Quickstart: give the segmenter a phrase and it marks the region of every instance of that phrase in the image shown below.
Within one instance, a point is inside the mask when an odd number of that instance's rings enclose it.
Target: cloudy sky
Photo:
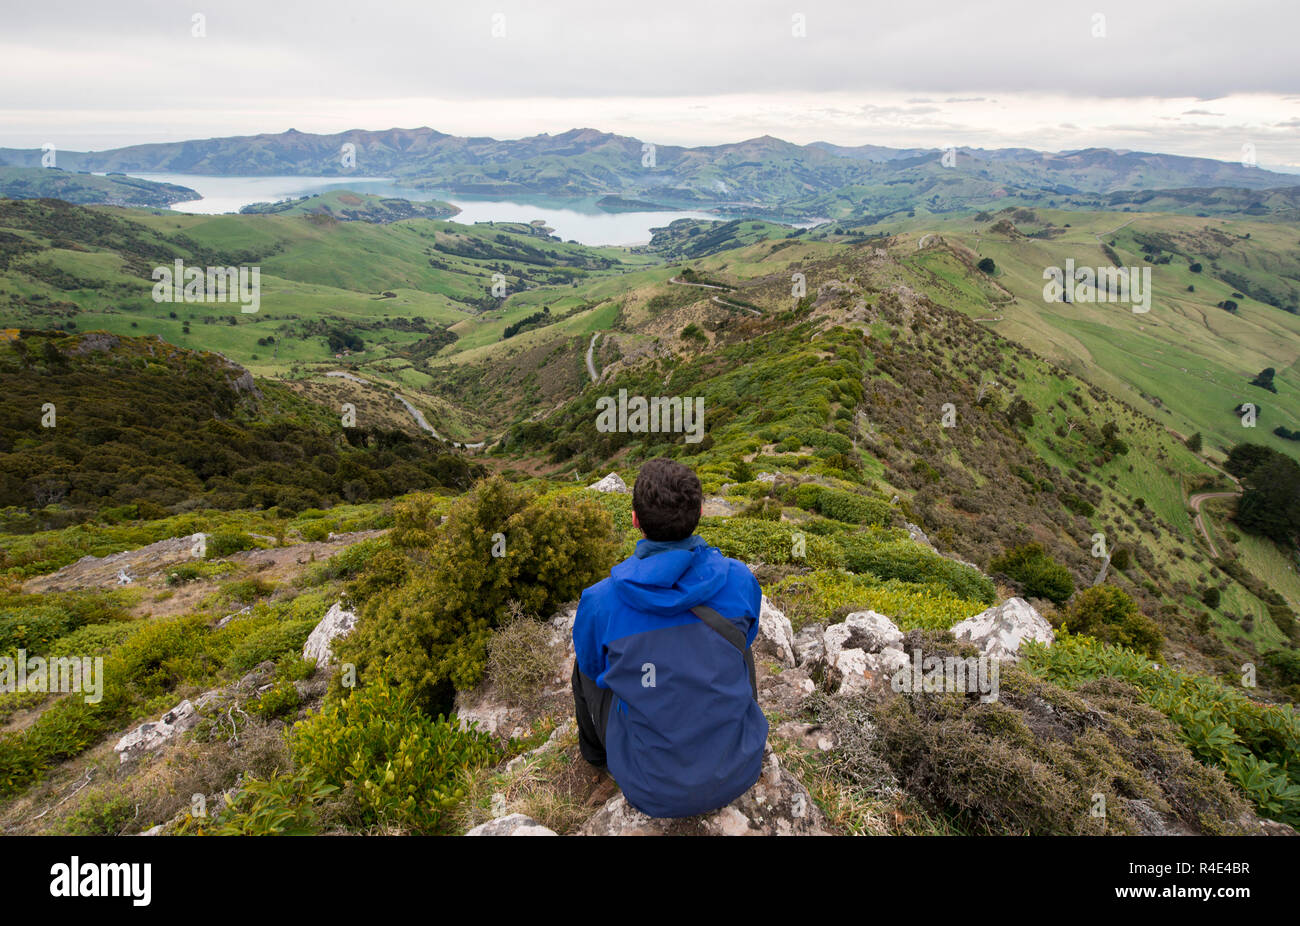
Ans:
[[[1244,145],[1254,145],[1260,166],[1300,172],[1300,5],[1291,0],[1142,0],[1044,0],[884,2],[880,0],[593,0],[113,0],[50,0],[6,5],[0,15],[0,147],[104,148],[133,143],[296,129],[316,132],[426,125],[455,134],[515,137],[589,126],[663,144],[718,144],[769,133],[799,143],[821,140],[848,145],[1027,147],[1049,150],[1102,146],[1241,160]]]

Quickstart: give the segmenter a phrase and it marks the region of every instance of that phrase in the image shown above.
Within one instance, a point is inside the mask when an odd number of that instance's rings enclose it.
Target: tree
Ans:
[[[1278,392],[1273,382],[1275,373],[1274,368],[1270,367],[1263,369],[1249,384],[1263,388],[1275,393]]]
[[[1090,635],[1104,642],[1128,647],[1155,657],[1160,651],[1162,636],[1153,621],[1140,611],[1131,597],[1121,589],[1111,585],[1101,585],[1085,589],[1078,594],[1062,615],[1061,626],[1073,633]]]
[[[1190,451],[1197,453],[1201,452],[1203,444],[1202,433],[1196,432],[1188,438],[1186,445]]]
[[[986,257],[978,262],[977,267],[982,272],[990,275],[994,273],[996,269],[996,265],[992,258]]]
[[[1189,265],[1189,269],[1191,272],[1198,273],[1202,272],[1202,265],[1198,262],[1193,262]]]

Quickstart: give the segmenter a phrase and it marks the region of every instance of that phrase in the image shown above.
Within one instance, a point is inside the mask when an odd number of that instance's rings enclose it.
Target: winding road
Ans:
[[[1202,534],[1210,548],[1214,557],[1218,558],[1220,554],[1203,521],[1201,510],[1201,504],[1205,501],[1220,498],[1234,498],[1240,496],[1241,491],[1234,492],[1219,492],[1199,493],[1190,497],[1188,502],[1194,513],[1194,523]]]

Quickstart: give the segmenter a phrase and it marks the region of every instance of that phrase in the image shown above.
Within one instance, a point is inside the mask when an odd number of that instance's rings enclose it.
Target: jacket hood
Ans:
[[[717,549],[709,546],[701,538],[693,537],[691,546],[685,543],[644,555],[647,551],[640,545],[651,543],[643,540],[638,545],[638,554],[615,566],[611,571],[611,578],[618,597],[629,606],[643,612],[663,616],[673,616],[709,600],[727,583],[728,561]]]

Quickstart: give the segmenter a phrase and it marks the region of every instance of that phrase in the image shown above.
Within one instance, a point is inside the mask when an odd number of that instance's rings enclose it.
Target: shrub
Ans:
[[[882,579],[896,579],[918,583],[934,583],[944,586],[960,597],[989,605],[996,599],[996,590],[992,581],[977,570],[936,554],[909,539],[880,542],[861,534],[845,536],[840,541],[845,550],[847,568],[856,573],[870,573]]]
[[[1115,586],[1101,585],[1081,590],[1061,615],[1061,626],[1071,633],[1089,635],[1104,642],[1125,646],[1155,657],[1160,651],[1162,638],[1158,628],[1139,608],[1129,595]]]
[[[1221,596],[1220,590],[1217,587],[1209,586],[1202,592],[1201,601],[1208,607],[1212,609],[1216,609],[1220,606]]]
[[[953,692],[888,695],[872,713],[881,752],[907,792],[966,834],[1074,835],[1143,832],[1152,807],[1203,833],[1236,832],[1243,805],[1221,773],[1200,765],[1180,741],[1177,727],[1142,702],[1133,687],[1108,678],[1085,684],[1076,692],[1005,663],[1000,670],[998,699],[989,703]],[[951,647],[927,634],[921,641],[905,640],[904,649],[919,645],[926,656],[947,654]],[[1104,817],[1092,816],[1096,794],[1104,795]]]
[[[1074,592],[1073,578],[1067,568],[1050,557],[1038,543],[1029,543],[1008,550],[990,562],[988,571],[1004,574],[1019,584],[1023,593],[1028,596],[1046,598],[1058,604],[1064,603]]]
[[[959,597],[942,585],[906,583],[895,579],[882,581],[870,576],[860,576],[837,570],[819,570],[806,575],[787,577],[770,589],[769,595],[784,611],[796,630],[808,623],[827,623],[838,616],[854,610],[875,610],[888,616],[901,628],[947,629],[984,609],[980,602]]]
[[[844,555],[842,549],[830,539],[815,534],[796,525],[753,518],[722,518],[706,517],[701,520],[697,533],[705,540],[726,555],[751,565],[762,563],[770,565],[806,565],[814,567],[844,566]],[[803,557],[799,557],[795,534],[804,532]]]
[[[543,687],[556,673],[558,666],[550,646],[550,629],[547,624],[523,614],[517,603],[512,601],[509,605],[509,615],[501,627],[494,632],[488,644],[487,667],[487,678],[497,686],[511,703],[528,705],[536,701]]]
[[[210,559],[222,558],[237,552],[256,548],[256,541],[247,533],[231,531],[218,531],[207,535],[205,558]]]
[[[342,791],[347,822],[362,826],[382,824],[418,833],[439,833],[444,814],[466,795],[462,775],[492,761],[496,754],[487,735],[473,729],[462,731],[454,718],[431,718],[422,713],[415,701],[386,680],[382,666],[378,666],[367,685],[336,701],[328,702],[319,712],[294,725],[290,747],[297,766]]]
[[[455,690],[473,688],[483,676],[488,638],[513,597],[528,613],[549,614],[607,573],[618,551],[609,514],[596,502],[578,494],[556,495],[540,499],[498,476],[483,482],[452,505],[447,520],[431,538],[430,548],[413,552],[420,557],[401,584],[386,588],[372,583],[355,632],[337,647],[341,660],[354,662],[362,673],[387,658],[394,683],[434,713],[449,707]],[[505,535],[504,556],[493,556],[496,534]],[[393,565],[376,557],[376,565],[390,571]]]
[[[1021,649],[1025,667],[1051,681],[1071,688],[1102,677],[1120,678],[1139,688],[1143,700],[1171,719],[1180,729],[1182,738],[1197,759],[1220,768],[1256,805],[1260,814],[1295,825],[1300,822],[1300,722],[1292,709],[1257,703],[1239,690],[1212,679],[1154,666],[1146,656],[1124,648],[1107,645],[1090,638],[1062,634],[1050,648],[1030,641]]]
[[[309,618],[274,623],[254,630],[237,643],[226,661],[227,665],[239,672],[246,672],[266,660],[273,660],[286,654],[300,651],[319,620]]]

